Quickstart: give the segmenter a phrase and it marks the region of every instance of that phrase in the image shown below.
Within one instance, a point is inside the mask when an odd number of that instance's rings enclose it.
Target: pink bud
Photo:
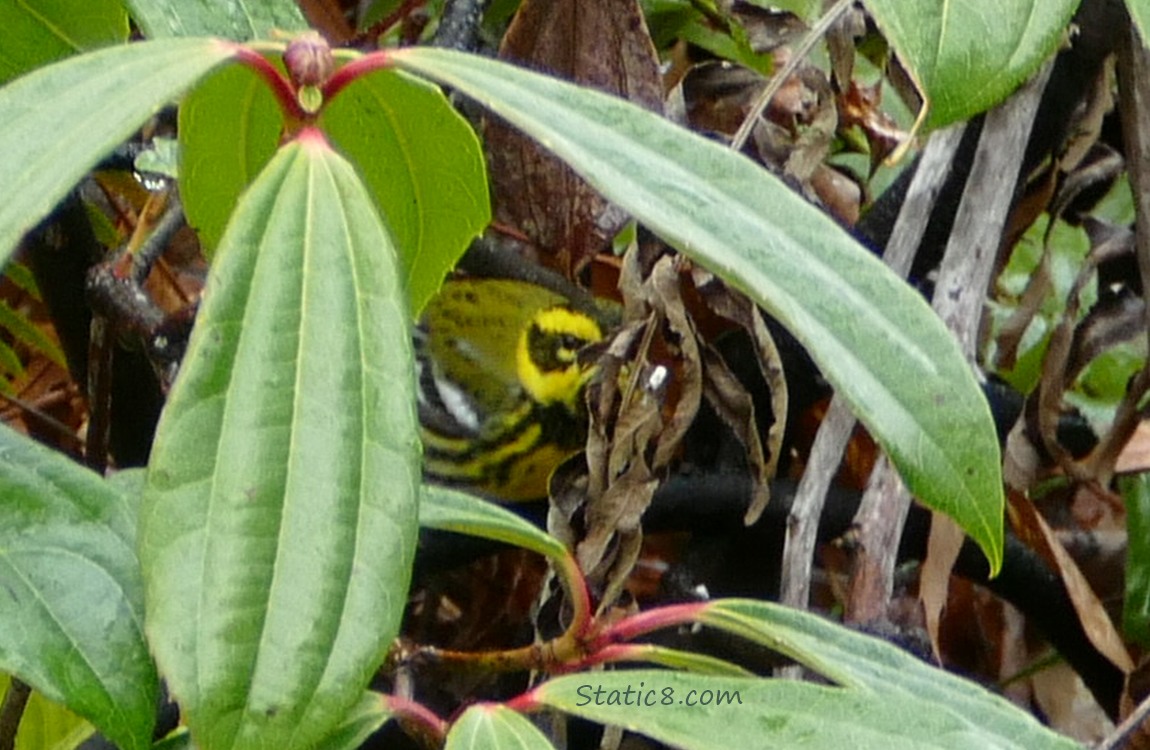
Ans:
[[[291,41],[284,52],[283,59],[290,79],[297,90],[307,86],[321,87],[331,75],[334,69],[334,62],[330,48],[322,36],[318,32],[310,31],[302,34]]]

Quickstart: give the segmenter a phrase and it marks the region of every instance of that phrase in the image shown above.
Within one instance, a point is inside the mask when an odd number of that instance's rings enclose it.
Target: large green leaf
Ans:
[[[0,201],[0,266],[5,262],[23,235],[40,221],[99,159],[132,134],[148,117],[233,53],[225,44],[210,38],[141,43],[102,49],[36,70],[0,89],[0,185],[8,186],[5,200]]]
[[[712,750],[721,736],[723,746],[753,748],[802,748],[812,750],[964,750],[990,748],[1021,750],[1068,750],[1079,746],[1032,722],[1031,731],[1022,736],[1000,734],[973,717],[962,717],[929,700],[910,695],[895,701],[879,692],[846,689],[791,680],[710,676],[668,671],[636,670],[572,675],[549,681],[535,691],[536,697],[547,706],[602,723],[620,726],[684,750]],[[1022,712],[1004,703],[1006,710]],[[969,689],[982,690],[970,682]]]
[[[446,273],[453,267],[470,242],[490,222],[490,204],[483,151],[471,127],[451,106],[438,87],[395,71],[384,71],[358,80],[344,90],[324,109],[322,125],[333,141],[356,166],[377,201],[401,253],[409,299],[416,316],[439,287]]]
[[[309,748],[331,733],[358,700],[399,625],[414,552],[419,471],[419,445],[410,332],[394,251],[369,195],[350,166],[311,130],[279,152],[241,200],[217,253],[185,360],[160,423],[149,467],[140,530],[140,549],[147,587],[147,626],[154,653],[200,748]]]
[[[966,119],[988,109],[1004,99],[1032,74],[1058,48],[1079,0],[1014,0],[1005,3],[997,0],[924,0],[917,2],[898,0],[865,0],[865,5],[874,17],[885,37],[922,86],[931,106],[925,127],[933,129]]]
[[[29,70],[76,53],[124,41],[129,33],[127,16],[119,0],[39,0],[34,4],[19,0],[0,0],[0,84]]]
[[[290,32],[306,30],[308,26],[295,0],[228,0],[221,2],[214,0],[124,0],[132,15],[146,36],[153,39],[196,36],[217,36],[239,41],[272,37],[277,32]]]
[[[217,247],[241,193],[255,178],[275,153],[283,125],[282,111],[267,84],[246,66],[230,66],[216,72],[196,86],[185,98],[179,109],[180,164],[179,169],[180,193],[189,225],[195,229],[206,254],[211,257]]]
[[[1033,717],[977,685],[934,668],[887,643],[809,614],[766,602],[743,600],[718,600],[701,610],[699,622],[752,639],[799,661],[839,684],[835,687],[788,680],[729,677],[645,670],[578,674],[552,680],[535,691],[534,696],[547,705],[597,721],[619,725],[682,748],[712,749],[716,735],[733,747],[874,748],[997,748],[1068,750],[1078,745],[1041,726]]]
[[[969,681],[933,667],[884,641],[852,631],[818,616],[765,601],[730,599],[717,600],[703,609],[698,618],[700,622],[755,641],[794,659],[844,687],[875,692],[886,702],[900,704],[920,700],[934,707],[931,711],[947,711],[965,722],[984,728],[987,734],[985,747],[1071,747],[1075,745],[1040,726],[1031,715]],[[1003,744],[1003,738],[1011,738],[1017,745]]]
[[[407,293],[414,315],[419,312],[471,241],[489,223],[490,207],[483,154],[475,134],[435,86],[392,70],[359,80],[340,93],[324,110],[322,125],[338,148],[354,163],[376,201],[400,251]],[[210,253],[216,247],[239,195],[274,153],[283,122],[278,105],[266,85],[248,69],[224,69],[202,83],[188,96],[180,110],[181,192],[191,225],[195,227]]]
[[[450,51],[422,48],[389,52],[396,65],[444,83],[474,98],[551,149],[605,195],[678,248],[748,294],[793,332],[891,457],[910,489],[925,503],[953,517],[981,545],[996,571],[1001,562],[1003,498],[999,449],[989,409],[973,374],[952,337],[922,298],[836,224],[750,160],[622,100],[498,62]]]
[[[149,748],[159,684],[143,636],[143,586],[134,547],[136,512],[135,503],[97,475],[0,424],[0,595],[0,670],[15,675],[45,695],[87,719],[123,748]]]

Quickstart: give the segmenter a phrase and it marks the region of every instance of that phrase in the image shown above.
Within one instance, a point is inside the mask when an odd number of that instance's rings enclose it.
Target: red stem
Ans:
[[[247,47],[235,44],[232,48],[237,62],[246,65],[264,79],[276,97],[286,118],[290,120],[305,120],[308,115],[302,109],[296,99],[295,91],[287,78],[259,53]]]
[[[630,662],[642,660],[642,656],[636,653],[636,648],[641,647],[634,644],[613,643],[597,649],[591,652],[587,657],[571,667],[566,672],[581,671],[597,665],[618,662]]]
[[[677,625],[696,622],[701,612],[708,607],[708,602],[674,605],[651,610],[628,617],[598,633],[586,646],[586,651],[593,656],[599,652],[608,648],[612,645],[658,630]]]
[[[577,562],[569,553],[562,557],[553,559],[558,575],[566,584],[566,588],[571,599],[572,611],[572,619],[569,634],[573,634],[580,638],[585,637],[593,623],[593,612],[591,599],[586,580],[578,566]]]
[[[385,51],[380,51],[367,54],[344,65],[334,72],[322,88],[323,99],[325,103],[329,102],[347,85],[357,78],[380,69],[391,67],[390,55]]]
[[[436,746],[441,745],[445,738],[448,728],[448,723],[421,704],[406,698],[386,694],[381,696],[386,707],[398,720],[415,726],[405,727],[405,731],[417,731],[435,741]]]
[[[522,713],[529,713],[539,709],[541,705],[540,701],[535,696],[535,689],[531,689],[503,703],[507,708]]]

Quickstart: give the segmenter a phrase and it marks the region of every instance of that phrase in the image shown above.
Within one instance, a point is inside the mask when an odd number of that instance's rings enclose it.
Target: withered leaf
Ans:
[[[1091,643],[1117,667],[1127,674],[1133,670],[1134,664],[1118,632],[1102,604],[1076,563],[1038,512],[1029,498],[1017,491],[1008,491],[1008,518],[1015,533],[1029,547],[1037,552],[1062,578],[1083,628]]]
[[[697,269],[694,274],[695,283],[711,310],[739,325],[747,333],[756,354],[760,371],[769,390],[772,419],[765,447],[759,430],[752,396],[731,371],[720,353],[709,344],[704,353],[706,368],[704,373],[705,393],[708,401],[746,449],[746,456],[754,483],[754,494],[745,518],[747,525],[752,524],[758,519],[769,500],[769,481],[775,476],[782,448],[785,426],[783,415],[788,413],[789,395],[780,354],[760,311],[743,295],[731,289],[707,272]]]
[[[935,656],[941,661],[939,653],[939,624],[948,597],[950,576],[952,572],[964,539],[962,531],[950,517],[936,511],[932,515],[927,551],[920,576],[920,598],[923,604],[927,630]]]
[[[609,569],[607,589],[617,591],[635,558],[619,558],[602,565],[614,539],[619,541],[623,550],[632,549],[632,536],[639,532],[639,520],[651,502],[660,477],[666,471],[697,412],[702,397],[701,365],[697,334],[680,297],[680,278],[675,256],[664,256],[655,262],[649,275],[643,280],[634,251],[626,257],[620,284],[628,304],[628,317],[645,320],[641,327],[625,327],[626,347],[611,346],[609,353],[620,363],[629,358],[628,368],[604,368],[604,374],[616,380],[602,384],[599,409],[592,409],[592,437],[588,446],[589,486],[585,535],[577,548],[577,557],[585,572]],[[665,404],[661,394],[648,389],[647,376],[660,366],[676,379],[674,393]],[[649,358],[657,349],[669,364],[656,364]],[[607,397],[617,406],[612,423],[608,424],[611,409]],[[620,385],[620,374],[627,382]]]
[[[524,0],[504,38],[500,51],[500,58],[621,96],[647,108],[661,113],[663,96],[657,56],[637,0]],[[496,221],[525,234],[540,249],[542,262],[572,278],[622,227],[627,217],[620,211],[606,202],[576,174],[520,132],[495,119],[487,124],[486,135]]]

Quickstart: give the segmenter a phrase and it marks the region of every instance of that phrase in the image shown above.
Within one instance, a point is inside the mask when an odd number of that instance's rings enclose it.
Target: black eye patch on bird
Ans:
[[[562,333],[542,328],[536,323],[532,323],[527,333],[527,344],[531,359],[541,371],[546,372],[567,369],[575,360],[575,354],[584,342],[578,338],[568,333]]]

